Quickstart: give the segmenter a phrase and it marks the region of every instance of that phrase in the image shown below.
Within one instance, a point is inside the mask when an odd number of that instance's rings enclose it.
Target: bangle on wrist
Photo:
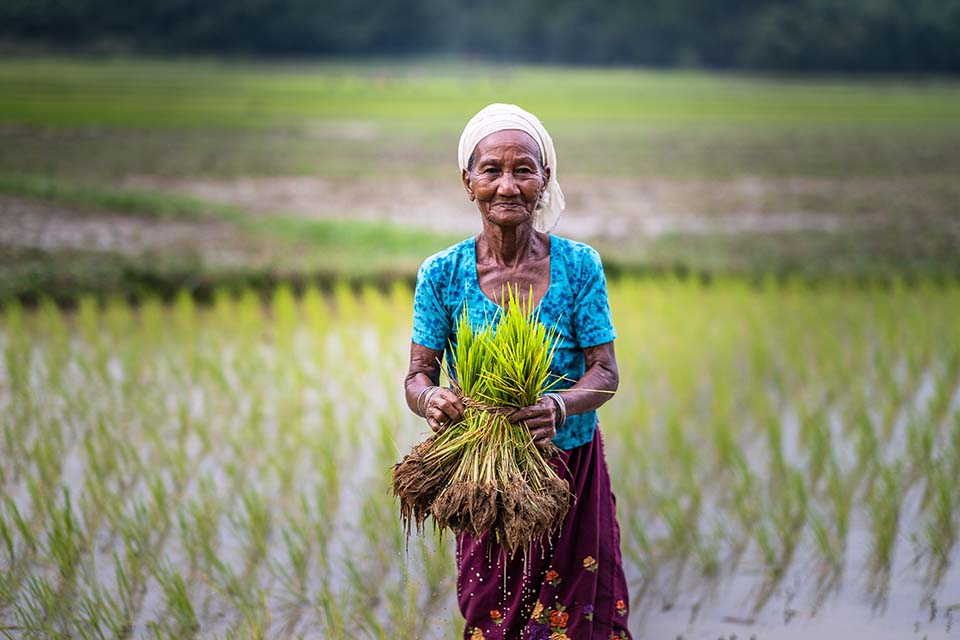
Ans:
[[[558,429],[564,425],[567,418],[567,412],[565,402],[562,396],[558,393],[544,393],[544,397],[550,398],[556,404],[559,413],[556,428]]]
[[[432,395],[439,387],[430,385],[424,387],[418,395],[416,403],[417,412],[420,417],[426,417],[425,413],[428,406],[429,400]],[[426,400],[423,399],[426,395]]]

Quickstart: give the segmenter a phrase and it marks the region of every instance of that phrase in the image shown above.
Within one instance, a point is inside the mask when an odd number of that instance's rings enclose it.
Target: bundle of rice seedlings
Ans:
[[[556,342],[556,333],[542,324],[532,308],[532,293],[523,304],[515,290],[509,288],[506,308],[495,321],[474,330],[465,309],[457,329],[457,347],[454,354],[454,388],[463,398],[465,409],[463,421],[415,446],[409,455],[394,467],[393,490],[400,503],[401,514],[408,536],[413,523],[419,532],[428,516],[432,516],[438,528],[478,535],[486,532],[512,554],[562,523],[571,498],[567,481],[560,478],[547,460],[557,451],[552,445],[544,451],[536,446],[525,423],[511,424],[506,417],[517,408],[532,405],[558,381],[548,372]]]

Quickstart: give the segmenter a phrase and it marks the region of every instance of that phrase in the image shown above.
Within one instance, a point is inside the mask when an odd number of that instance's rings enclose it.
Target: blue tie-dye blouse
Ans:
[[[553,389],[558,390],[570,387],[583,375],[585,369],[584,348],[606,343],[615,339],[602,265],[598,252],[586,244],[550,235],[550,285],[539,305],[540,321],[559,332],[559,340],[551,365],[551,374],[564,377]],[[470,238],[427,258],[419,269],[414,300],[413,342],[434,350],[444,350],[447,364],[452,363],[452,350],[456,348],[454,330],[466,303],[473,326],[477,327],[496,317],[501,308],[481,291],[477,275],[475,238]],[[595,410],[583,414],[571,415],[557,433],[554,442],[561,449],[571,449],[592,440],[597,418]]]

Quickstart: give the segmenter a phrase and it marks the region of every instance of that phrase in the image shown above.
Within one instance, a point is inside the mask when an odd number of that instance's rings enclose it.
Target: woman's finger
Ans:
[[[428,424],[433,431],[438,434],[442,433],[452,422],[439,408],[434,407],[428,410],[427,420]]]
[[[526,421],[529,425],[532,421],[542,419],[547,421],[551,424],[556,424],[556,405],[550,399],[541,399],[537,404],[530,406],[521,408],[508,415],[510,422],[515,424],[522,421]]]
[[[535,440],[540,439],[547,438],[552,439],[556,433],[554,428],[548,427],[544,427],[530,431],[531,435]]]
[[[546,427],[536,430],[531,430],[531,435],[536,446],[541,447],[545,447],[551,443],[556,435],[556,430],[552,427]]]
[[[549,414],[539,414],[522,421],[522,423],[531,431],[532,431],[544,428],[553,428],[555,424],[552,418]]]
[[[534,441],[535,446],[541,449],[545,449],[551,445],[554,439],[547,437],[544,438]]]
[[[510,422],[515,424],[523,421],[528,423],[533,420],[536,420],[544,414],[544,409],[537,405],[520,408],[508,415],[508,418]]]
[[[461,419],[465,411],[465,406],[461,397],[457,396],[454,401],[453,404]]]
[[[444,389],[436,394],[436,398],[431,398],[430,406],[435,408],[443,414],[439,418],[441,421],[458,422],[462,419],[464,409],[462,401],[455,393],[448,389]]]
[[[529,413],[529,407],[517,409],[507,415],[508,420],[512,423],[515,424],[525,420],[530,417]]]
[[[536,412],[531,412],[533,415],[525,420],[523,420],[523,424],[527,427],[536,446],[541,447],[546,447],[551,443],[556,435],[555,415],[549,409],[537,408]]]

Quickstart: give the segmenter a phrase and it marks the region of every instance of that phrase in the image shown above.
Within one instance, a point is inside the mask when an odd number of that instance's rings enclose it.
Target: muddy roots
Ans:
[[[414,447],[412,451],[393,467],[392,492],[399,499],[401,516],[406,534],[409,535],[413,525],[418,532],[422,532],[423,523],[430,514],[432,505],[437,496],[447,484],[448,478],[430,469],[424,457],[435,439],[432,437]]]

